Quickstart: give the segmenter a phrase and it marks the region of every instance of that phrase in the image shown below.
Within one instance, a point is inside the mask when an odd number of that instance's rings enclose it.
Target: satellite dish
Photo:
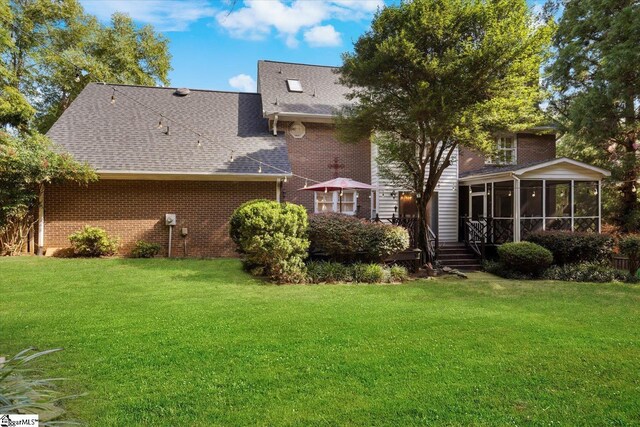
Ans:
[[[190,90],[187,88],[178,88],[174,93],[175,96],[183,97],[188,95],[190,94]]]

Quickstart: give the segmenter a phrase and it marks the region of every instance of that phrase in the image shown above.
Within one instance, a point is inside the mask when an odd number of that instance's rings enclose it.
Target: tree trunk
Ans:
[[[621,188],[622,196],[622,213],[621,217],[623,228],[628,232],[635,232],[640,230],[640,218],[635,218],[638,210],[638,192],[640,190],[637,186],[638,174],[638,170],[636,152],[633,147],[633,138],[628,138],[625,142],[625,156],[623,160],[624,176],[624,180]]]
[[[418,229],[416,245],[423,253],[427,263],[432,263],[435,261],[430,251],[430,237],[428,231],[428,218],[427,211],[428,199],[423,196],[416,200],[418,207]]]

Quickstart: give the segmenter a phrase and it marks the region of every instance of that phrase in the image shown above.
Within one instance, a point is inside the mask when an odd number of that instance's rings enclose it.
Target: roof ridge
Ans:
[[[263,62],[276,63],[294,65],[298,65],[316,67],[335,68],[339,68],[339,66],[329,65],[324,65],[314,64],[295,62],[284,61],[268,60],[260,60],[257,62]]]
[[[119,83],[97,82],[90,82],[89,85],[93,84],[101,86],[115,86],[124,87],[143,88],[154,89],[177,90],[183,87],[173,87],[155,86],[145,85],[125,84]],[[258,92],[254,92],[234,91],[224,90],[210,89],[186,88],[191,91],[223,93],[237,94],[258,95],[262,95]]]

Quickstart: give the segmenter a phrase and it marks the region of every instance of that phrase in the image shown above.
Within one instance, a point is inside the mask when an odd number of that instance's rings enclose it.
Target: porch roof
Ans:
[[[461,185],[468,184],[481,183],[489,181],[498,181],[515,177],[523,179],[555,179],[559,180],[568,179],[594,179],[598,180],[611,175],[610,171],[568,158],[564,157],[544,161],[518,165],[490,166],[461,174],[459,180]]]

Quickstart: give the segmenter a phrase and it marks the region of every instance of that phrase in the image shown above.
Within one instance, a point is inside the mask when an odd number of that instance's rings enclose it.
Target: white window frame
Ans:
[[[322,192],[314,192],[314,213],[340,213],[340,198],[339,195],[340,191],[330,191],[326,193]],[[353,204],[353,210],[345,210],[343,201],[343,210],[341,213],[347,215],[355,215],[357,211],[358,201],[358,195],[357,191],[353,190],[343,190],[343,200],[345,195],[349,194],[353,194],[354,199]],[[319,207],[319,202],[326,196],[331,196],[332,209],[323,211]]]
[[[286,80],[287,84],[287,87],[289,92],[300,93],[304,92],[303,91],[302,84],[300,80],[298,79],[288,79]]]
[[[517,135],[513,134],[514,135],[502,135],[495,138],[496,142],[496,154],[498,154],[495,159],[491,156],[486,157],[485,162],[486,165],[517,165],[517,152],[518,144]],[[503,162],[497,159],[504,158],[504,156],[499,153],[511,152],[512,154],[511,158],[512,158],[511,162]],[[507,138],[511,138],[513,140],[513,144],[511,148],[505,148],[504,146]]]

